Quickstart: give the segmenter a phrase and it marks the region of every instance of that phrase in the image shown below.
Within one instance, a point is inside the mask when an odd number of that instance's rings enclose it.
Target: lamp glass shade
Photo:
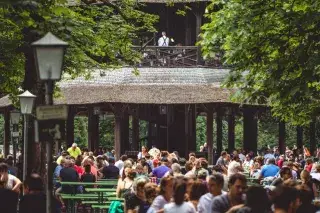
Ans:
[[[57,47],[50,46],[46,47],[44,46],[40,46],[35,48],[37,64],[38,73],[40,80],[60,80],[61,78],[63,62],[64,54],[64,47],[55,46]]]
[[[33,42],[32,46],[34,49],[36,63],[36,67],[38,74],[39,80],[60,80],[62,72],[63,62],[65,51],[68,45],[68,43],[61,40],[52,34],[49,31],[46,35],[37,41]]]
[[[25,91],[24,93],[18,96],[20,100],[21,113],[24,114],[31,114],[32,112],[33,107],[35,98],[36,98],[36,96],[32,94],[28,91]]]
[[[12,124],[19,124],[20,116],[21,113],[19,111],[15,110],[13,111],[11,111],[10,114],[10,119]]]

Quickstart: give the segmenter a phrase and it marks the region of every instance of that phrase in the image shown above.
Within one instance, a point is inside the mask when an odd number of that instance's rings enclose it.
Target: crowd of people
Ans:
[[[123,154],[119,159],[115,159],[114,152],[101,149],[94,153],[85,149],[81,150],[75,143],[68,150],[62,152],[55,161],[54,180],[57,211],[66,211],[65,202],[60,195],[64,193],[72,193],[75,189],[70,186],[61,186],[59,182],[95,182],[99,179],[117,179],[116,197],[124,199],[123,211],[131,213],[135,212],[140,213],[178,212],[221,213],[230,212],[249,213],[271,212],[278,213],[306,213],[317,212],[319,207],[318,188],[320,181],[320,165],[317,158],[303,154],[296,153],[288,148],[282,156],[277,149],[266,149],[264,155],[256,155],[251,152],[247,153],[243,150],[236,150],[231,153],[225,151],[221,152],[214,165],[209,165],[206,158],[197,157],[195,153],[190,153],[187,158],[182,157],[176,152],[161,151],[154,147],[148,151],[145,146],[133,159]],[[0,163],[0,202],[5,201],[7,207],[12,206],[19,207],[19,212],[31,212],[40,213],[45,207],[45,196],[41,177],[37,174],[31,174],[23,184],[17,177],[17,170],[12,164],[12,157],[8,156],[5,163]],[[24,195],[17,200],[22,185],[24,185]],[[83,187],[76,187],[77,193],[84,193]]]

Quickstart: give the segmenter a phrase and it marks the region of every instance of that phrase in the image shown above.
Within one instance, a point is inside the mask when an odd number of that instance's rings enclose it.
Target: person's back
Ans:
[[[14,192],[11,190],[3,188],[0,188],[0,212],[3,213],[17,213],[18,195],[18,193]]]
[[[43,182],[41,178],[38,174],[31,174],[24,182],[24,187],[25,191],[24,195],[21,199],[19,205],[19,213],[42,213],[46,212],[46,196],[43,190]],[[54,203],[52,206],[52,210],[54,210]],[[51,212],[55,212],[57,211],[53,211]]]
[[[261,171],[261,175],[265,178],[268,177],[272,177],[276,176],[279,171],[280,170],[278,166],[277,166],[272,163],[271,164],[263,166]]]
[[[60,180],[63,182],[77,182],[79,181],[79,177],[78,174],[73,167],[68,167],[61,169],[60,174]],[[73,193],[76,187],[63,185],[62,188],[63,193]]]
[[[109,161],[109,166],[104,167],[102,171],[103,175],[104,178],[107,179],[117,179],[119,176],[119,170],[120,172],[119,168],[114,165],[115,163],[115,159],[113,158],[109,158],[108,163]]]
[[[91,167],[90,165],[86,165],[85,168],[85,172],[81,177],[81,182],[90,183],[96,182],[96,179],[95,174],[94,176],[91,172]],[[93,186],[86,186],[86,188],[93,188]]]

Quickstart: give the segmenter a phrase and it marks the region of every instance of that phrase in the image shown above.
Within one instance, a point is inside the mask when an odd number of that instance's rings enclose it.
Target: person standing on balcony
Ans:
[[[158,46],[163,47],[161,46],[165,47],[169,46],[169,42],[170,42],[168,37],[166,35],[166,31],[165,33],[163,30],[162,35],[158,40]]]

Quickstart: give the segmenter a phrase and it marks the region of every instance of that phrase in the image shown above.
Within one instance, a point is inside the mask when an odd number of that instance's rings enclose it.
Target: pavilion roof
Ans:
[[[69,79],[66,76],[62,81],[58,83],[61,91],[61,96],[53,101],[56,104],[81,105],[85,104],[108,103],[129,103],[152,104],[176,104],[224,102],[230,102],[231,89],[221,88],[221,84],[227,76],[230,70],[224,69],[194,68],[166,68],[160,67],[158,68],[138,68],[139,75],[133,74],[133,68],[122,68],[114,70],[94,70],[91,74],[91,78],[87,79],[80,77],[73,79]],[[0,107],[5,107],[11,104],[8,95],[0,99]]]

